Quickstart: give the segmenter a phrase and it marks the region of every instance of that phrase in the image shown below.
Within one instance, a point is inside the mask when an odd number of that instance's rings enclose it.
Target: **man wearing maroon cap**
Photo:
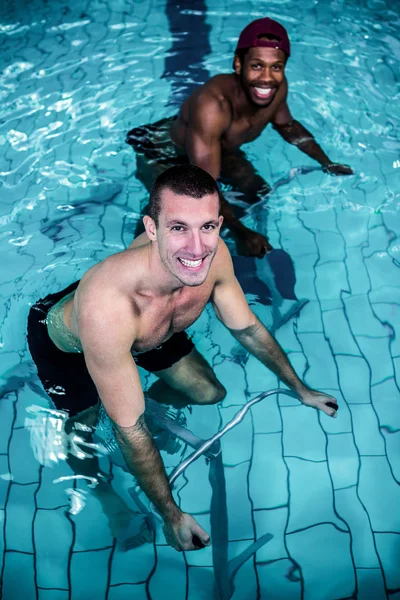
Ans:
[[[291,115],[287,102],[288,86],[284,72],[286,63],[290,55],[290,43],[285,27],[268,17],[251,22],[240,35],[233,63],[234,73],[215,76],[196,90],[183,104],[178,115],[147,126],[135,128],[128,133],[127,142],[135,148],[137,155],[137,176],[149,189],[158,174],[172,165],[189,162],[204,169],[220,182],[229,185],[232,190],[240,192],[247,203],[253,204],[263,198],[270,190],[269,186],[246,157],[240,146],[256,139],[270,122],[286,141],[293,144],[321,164],[326,172],[337,175],[353,174],[350,167],[332,162],[317,143],[312,134]],[[262,257],[271,247],[266,237],[245,227],[238,218],[237,208],[224,199],[221,208],[225,223],[234,235],[240,254]]]

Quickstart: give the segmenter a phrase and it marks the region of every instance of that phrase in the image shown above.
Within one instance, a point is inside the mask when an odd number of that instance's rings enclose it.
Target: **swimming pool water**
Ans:
[[[169,0],[58,2],[8,0],[1,8],[0,146],[1,354],[0,452],[1,580],[3,599],[75,600],[100,599],[297,599],[315,600],[400,598],[400,348],[399,87],[399,6],[387,0],[216,1],[173,2]],[[331,159],[351,164],[357,174],[347,178],[332,178],[317,170],[305,174],[293,169],[315,164],[269,129],[245,150],[274,189],[267,203],[248,214],[245,222],[267,233],[274,247],[286,250],[295,265],[297,297],[308,301],[298,315],[279,328],[275,335],[308,385],[335,395],[341,405],[335,421],[282,395],[255,406],[239,426],[222,439],[222,456],[208,463],[201,458],[177,481],[176,495],[184,510],[193,514],[212,535],[212,548],[180,555],[166,545],[160,529],[155,542],[123,553],[113,538],[100,505],[84,481],[75,480],[65,461],[39,456],[29,425],[38,409],[48,405],[35,378],[25,337],[28,308],[38,299],[80,277],[91,265],[130,243],[146,192],[135,176],[135,155],[124,141],[128,129],[174,114],[182,98],[209,76],[230,70],[235,41],[245,23],[267,14],[288,28],[293,50],[287,68],[291,113],[313,132]],[[197,346],[211,363],[229,394],[219,407],[195,408],[187,416],[189,429],[206,439],[228,422],[248,397],[278,386],[277,378],[243,352],[208,308],[192,329]],[[112,474],[114,487],[132,508],[131,477],[102,458],[102,466]],[[257,313],[268,321],[271,310],[252,297]],[[163,455],[168,470],[182,460],[180,453]],[[268,278],[266,261],[257,262],[258,276]],[[142,373],[145,386],[154,380]],[[70,511],[81,502],[83,510]]]

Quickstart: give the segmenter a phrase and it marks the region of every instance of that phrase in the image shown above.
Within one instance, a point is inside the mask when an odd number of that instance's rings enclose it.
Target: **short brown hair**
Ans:
[[[162,173],[156,180],[151,191],[149,205],[149,216],[153,219],[157,227],[161,208],[163,190],[168,189],[178,195],[186,195],[190,197],[199,199],[206,195],[213,194],[217,194],[221,205],[221,198],[219,189],[217,184],[213,177],[206,171],[196,166],[188,164],[189,165],[178,165],[170,168]]]

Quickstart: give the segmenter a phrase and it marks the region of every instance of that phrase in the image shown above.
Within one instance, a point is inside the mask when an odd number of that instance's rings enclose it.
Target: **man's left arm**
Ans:
[[[344,175],[353,174],[352,169],[347,165],[332,162],[319,145],[312,134],[299,122],[292,117],[286,101],[284,101],[278,108],[272,119],[272,125],[285,140],[290,143],[297,146],[300,150],[321,164],[325,172],[337,175]]]
[[[217,316],[239,342],[253,355],[257,358],[268,368],[277,375],[280,380],[290,389],[295,392],[303,403],[321,410],[330,416],[336,416],[337,402],[333,397],[309,388],[298,377],[287,356],[279,344],[266,328],[251,310],[244,294],[234,274],[231,259],[226,247],[222,250],[228,255],[223,257],[223,266],[221,278],[217,282],[212,293],[212,303]]]

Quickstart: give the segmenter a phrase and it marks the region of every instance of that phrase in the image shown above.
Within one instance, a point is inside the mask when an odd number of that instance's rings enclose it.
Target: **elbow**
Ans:
[[[250,324],[242,328],[238,329],[229,328],[230,331],[235,338],[236,339],[243,344],[245,344],[247,340],[251,340],[255,338],[260,330],[265,328],[264,327],[254,314],[254,320]]]
[[[128,421],[126,418],[122,419],[119,418],[118,421],[114,419],[109,415],[115,433],[118,441],[124,443],[128,443],[131,438],[147,434],[148,430],[146,425],[143,410],[143,412],[135,417],[130,417]]]

